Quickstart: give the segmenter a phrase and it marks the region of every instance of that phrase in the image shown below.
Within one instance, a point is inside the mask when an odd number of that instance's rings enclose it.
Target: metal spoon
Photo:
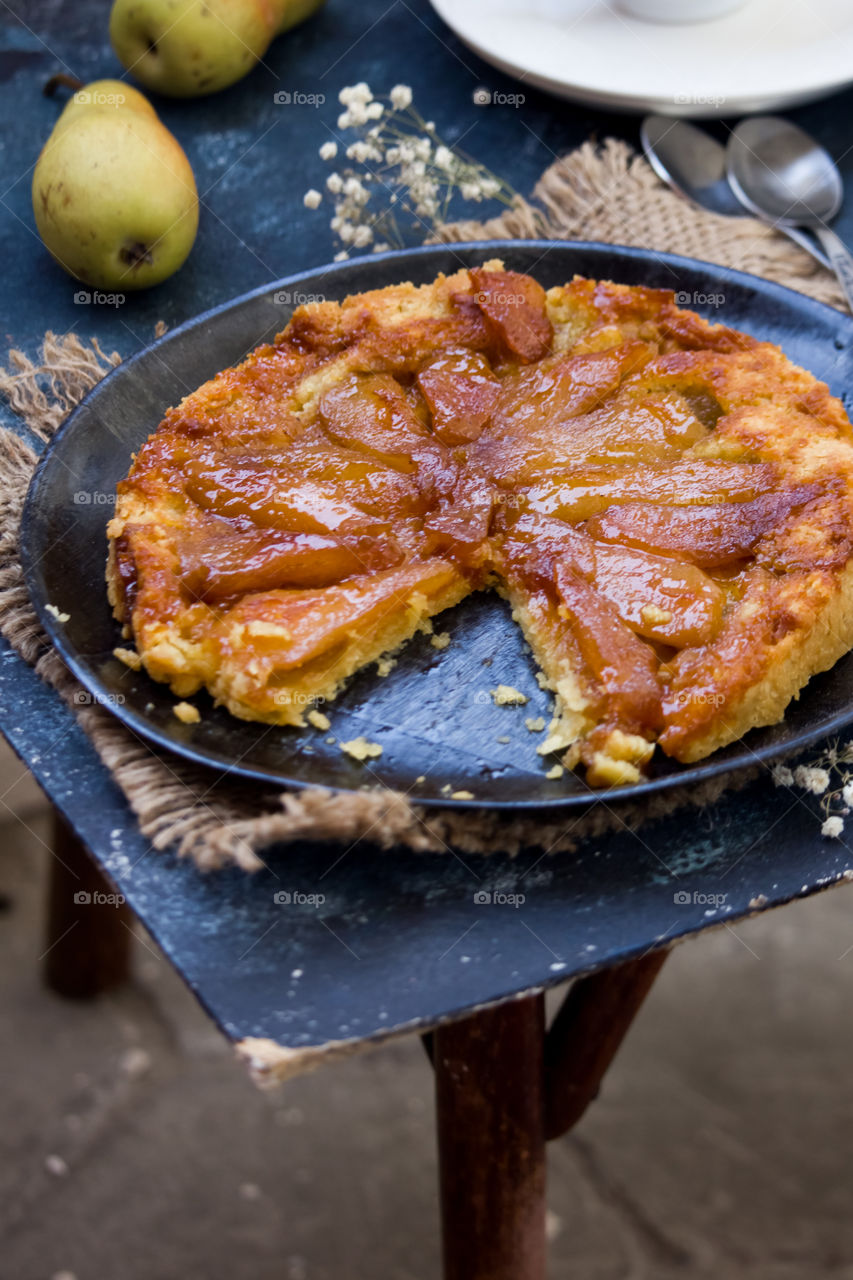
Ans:
[[[725,216],[743,216],[744,207],[733,190],[726,173],[726,148],[707,133],[687,122],[651,114],[642,121],[640,135],[645,154],[655,172],[674,190],[700,207]],[[793,227],[779,227],[781,231],[816,258],[825,267],[829,267],[829,259],[807,234]]]
[[[809,134],[784,119],[767,116],[744,120],[731,134],[727,149],[727,173],[733,189],[745,205],[781,229],[807,226],[811,228],[827,254],[831,265],[843,289],[849,305],[853,310],[853,256],[835,232],[826,225],[836,214],[842,203],[843,187],[841,176],[831,156]]]

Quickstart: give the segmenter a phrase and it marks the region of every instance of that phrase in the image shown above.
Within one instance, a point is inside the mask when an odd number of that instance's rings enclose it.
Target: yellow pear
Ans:
[[[61,114],[35,165],[32,188],[33,207],[39,234],[55,260],[75,278],[94,287],[122,292],[155,285],[179,269],[194,243],[198,221],[198,201],[194,175],[185,153],[143,95],[122,81],[104,80],[91,83],[74,94]]]
[[[121,63],[149,89],[174,97],[190,97],[213,93],[239,80],[263,57],[274,38],[312,15],[325,0],[115,0],[110,17],[110,40]]]

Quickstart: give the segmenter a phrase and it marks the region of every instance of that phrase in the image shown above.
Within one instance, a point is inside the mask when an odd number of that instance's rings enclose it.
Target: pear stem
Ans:
[[[78,78],[64,73],[57,73],[48,79],[43,88],[43,95],[51,98],[59,87],[66,87],[75,92],[84,87],[84,82]]]

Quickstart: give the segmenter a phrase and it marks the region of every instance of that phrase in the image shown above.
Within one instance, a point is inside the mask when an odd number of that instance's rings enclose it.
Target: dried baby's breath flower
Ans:
[[[816,795],[821,795],[826,792],[830,784],[830,776],[827,770],[821,767],[800,765],[794,771],[793,777],[796,785]]]
[[[331,228],[342,244],[382,252],[392,247],[402,247],[407,242],[396,213],[400,209],[410,217],[420,242],[446,221],[453,196],[478,203],[491,199],[510,207],[519,198],[512,188],[482,165],[450,147],[438,137],[433,121],[425,122],[413,104],[411,87],[398,83],[384,101],[376,98],[366,81],[340,90],[339,101],[344,109],[336,121],[341,131],[354,130],[357,137],[343,146],[349,165],[328,175],[324,187],[335,198]],[[334,160],[340,151],[337,143],[329,140],[318,149],[322,159]],[[307,207],[318,208],[320,194],[311,190],[304,199]]]
[[[322,196],[320,192],[312,188],[305,192],[303,199],[303,203],[307,208],[312,209],[318,208],[322,201]]]
[[[774,782],[780,774],[790,774],[793,785],[820,797],[820,805],[823,815],[821,834],[829,838],[840,838],[845,828],[844,820],[853,808],[853,770],[847,766],[853,765],[853,741],[842,744],[831,742],[820,756],[808,764],[798,766],[792,771],[778,764],[773,771]]]
[[[409,86],[399,84],[393,87],[389,95],[392,107],[396,110],[403,110],[410,106],[412,101],[412,92]]]

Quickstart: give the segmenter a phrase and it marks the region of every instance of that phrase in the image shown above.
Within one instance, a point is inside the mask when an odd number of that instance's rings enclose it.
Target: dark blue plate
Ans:
[[[77,407],[44,454],[30,487],[22,527],[22,556],[32,600],[54,645],[88,691],[144,739],[218,771],[291,786],[319,785],[350,790],[379,784],[401,790],[430,805],[543,810],[588,806],[593,795],[577,775],[547,781],[547,764],[534,751],[542,737],[525,729],[525,718],[548,715],[548,702],[506,605],[494,595],[477,594],[436,620],[436,629],[450,632],[453,642],[441,652],[420,635],[405,648],[389,676],[362,671],[329,708],[335,744],[314,728],[297,731],[238,721],[199,694],[200,724],[184,726],[171,714],[175,699],[164,686],[130,671],[111,655],[122,638],[108,606],[104,582],[105,532],[117,481],[127,473],[132,453],[156,427],[168,406],[284,328],[293,308],[306,296],[332,298],[409,279],[417,284],[499,255],[510,268],[531,273],[546,287],[565,282],[575,274],[674,289],[683,305],[774,343],[830,386],[849,408],[853,379],[853,320],[800,294],[751,276],[690,259],[593,243],[508,241],[432,247],[374,256],[302,273],[238,298],[187,323],[110,373]],[[750,766],[837,732],[853,720],[853,655],[848,655],[828,673],[814,678],[780,724],[760,729],[696,766],[684,767],[660,757],[647,781],[607,792],[607,800],[641,796]],[[384,747],[380,759],[359,766],[336,743],[362,734]],[[516,686],[530,697],[525,707],[496,708],[488,691],[499,683]],[[448,791],[473,792],[474,801],[453,800]],[[63,624],[48,609],[49,604],[71,618]]]

